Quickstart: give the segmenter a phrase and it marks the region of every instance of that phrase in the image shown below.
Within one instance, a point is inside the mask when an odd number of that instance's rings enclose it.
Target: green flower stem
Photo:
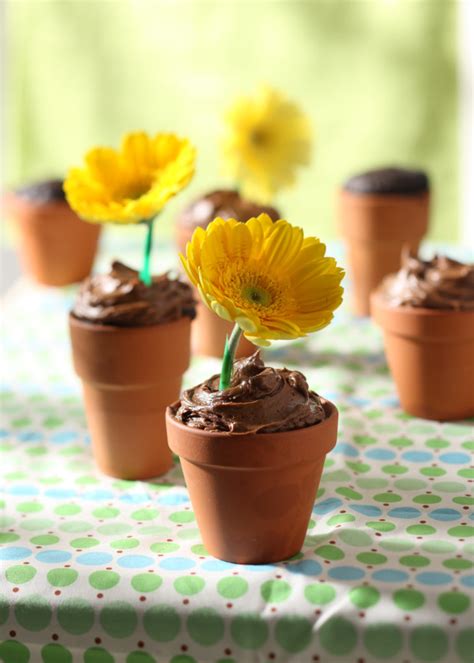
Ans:
[[[227,389],[230,385],[232,374],[233,365],[235,354],[242,334],[242,330],[237,323],[233,328],[230,338],[227,335],[225,346],[220,379],[219,388],[220,391]]]
[[[150,260],[152,244],[153,237],[153,233],[154,219],[153,219],[146,222],[147,229],[147,233],[145,243],[143,266],[140,272],[140,279],[145,285],[150,286],[152,282],[152,278],[150,268]]]

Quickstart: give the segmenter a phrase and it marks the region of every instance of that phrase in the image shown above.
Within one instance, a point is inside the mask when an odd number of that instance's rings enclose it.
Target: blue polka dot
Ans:
[[[8,492],[13,495],[17,495],[28,496],[36,495],[40,492],[37,487],[32,485],[15,485],[10,488]]]
[[[355,447],[345,442],[339,442],[331,453],[339,453],[352,458],[359,456],[359,450]]]
[[[332,579],[339,580],[359,580],[365,577],[365,571],[360,568],[349,566],[338,566],[330,569],[328,574]]]
[[[354,503],[350,503],[348,506],[354,511],[361,514],[365,516],[372,517],[380,516],[382,513],[382,509],[374,505],[360,504]]]
[[[402,458],[407,461],[412,462],[425,462],[430,460],[433,458],[433,454],[430,451],[412,450],[411,451],[407,451],[402,454]]]
[[[71,431],[60,431],[53,434],[50,438],[51,442],[58,444],[62,444],[76,440],[78,436],[77,432]]]
[[[447,452],[440,455],[439,458],[442,462],[449,464],[469,464],[471,460],[471,456],[469,454],[462,452]]]
[[[18,434],[17,437],[20,441],[25,442],[29,442],[38,441],[43,439],[43,435],[40,433],[32,431],[26,431]]]
[[[133,504],[137,504],[146,502],[150,501],[150,496],[146,493],[126,493],[121,495],[119,499],[123,502]]]
[[[338,508],[342,505],[342,500],[337,498],[331,498],[318,502],[313,508],[313,513],[317,515],[324,515]]]
[[[30,549],[26,547],[16,546],[11,546],[0,549],[0,560],[18,560],[23,559],[31,555],[32,553]]]
[[[7,430],[3,429],[1,429],[0,432],[0,438],[4,438],[9,436],[9,432]]]
[[[405,582],[409,577],[409,573],[395,569],[382,569],[377,571],[372,574],[372,578],[377,581],[386,582]]]
[[[296,563],[288,564],[285,569],[290,572],[295,574],[299,574],[309,576],[316,576],[320,574],[322,570],[322,568],[320,564],[314,560],[303,560]]]
[[[206,571],[216,572],[225,571],[234,568],[235,564],[216,559],[207,560],[201,564],[201,568]]]
[[[396,457],[396,453],[392,450],[381,448],[374,448],[366,451],[365,456],[370,459],[377,460],[390,460]]]
[[[84,553],[80,555],[76,558],[76,562],[80,564],[95,566],[96,565],[102,565],[112,562],[113,557],[110,553],[102,552],[96,551],[98,552],[90,552]]]
[[[51,488],[46,490],[44,494],[47,497],[57,499],[66,499],[70,498],[75,497],[77,493],[76,490],[69,488]]]
[[[177,493],[166,493],[160,496],[158,500],[159,504],[173,506],[181,505],[182,504],[186,504],[190,502],[188,495],[181,493],[175,494]]]
[[[398,507],[388,511],[388,515],[395,518],[402,518],[406,519],[415,518],[421,514],[420,510],[412,507]]]
[[[396,408],[400,407],[400,402],[398,398],[394,397],[388,397],[380,400],[379,403],[387,407]]]
[[[423,572],[416,575],[416,579],[420,584],[427,585],[443,585],[452,582],[452,577],[450,574],[441,572],[430,572],[426,571],[428,572]]]
[[[194,560],[183,557],[169,557],[164,559],[160,563],[160,568],[167,570],[176,571],[189,569],[195,566]]]
[[[346,400],[350,403],[359,407],[363,407],[370,404],[371,402],[369,399],[360,397],[352,396],[346,398]]]
[[[154,563],[154,559],[152,557],[144,555],[134,555],[133,554],[121,556],[118,560],[118,565],[124,568],[143,568],[151,565]]]
[[[38,561],[45,563],[60,563],[68,561],[71,557],[71,553],[61,550],[46,550],[38,553],[35,557]]]
[[[454,509],[446,508],[439,508],[428,512],[428,516],[436,520],[441,521],[451,521],[456,520],[460,518],[462,514]]]
[[[101,501],[113,499],[114,495],[113,491],[97,488],[99,489],[88,490],[81,494],[81,497],[87,500],[96,501]]]
[[[474,575],[468,575],[470,576],[465,576],[460,579],[460,583],[465,586],[469,588],[474,588]]]

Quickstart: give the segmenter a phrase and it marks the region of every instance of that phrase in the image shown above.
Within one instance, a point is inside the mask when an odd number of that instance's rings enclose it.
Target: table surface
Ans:
[[[402,413],[384,358],[380,333],[369,320],[354,320],[343,309],[332,326],[307,340],[277,345],[266,353],[267,362],[302,369],[312,388],[336,402],[341,413],[338,444],[327,460],[303,549],[294,559],[278,564],[248,567],[214,560],[203,547],[178,462],[168,474],[152,482],[119,481],[100,475],[93,463],[78,382],[71,368],[66,318],[75,290],[39,288],[21,279],[4,299],[2,336],[3,366],[0,503],[0,659],[8,663],[71,663],[152,663],[341,662],[368,663],[384,660],[401,663],[474,661],[474,637],[472,604],[474,536],[472,505],[474,430],[473,421],[441,424],[413,418]],[[218,370],[219,361],[195,357],[184,384],[194,384]]]

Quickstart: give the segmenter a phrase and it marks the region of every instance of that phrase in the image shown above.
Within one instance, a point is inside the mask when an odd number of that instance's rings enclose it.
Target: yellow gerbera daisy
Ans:
[[[244,196],[262,203],[270,203],[279,189],[294,184],[296,167],[308,164],[310,160],[311,146],[311,130],[308,118],[296,105],[288,100],[279,92],[269,87],[262,86],[254,97],[239,97],[227,112],[224,119],[226,130],[223,142],[223,155],[227,173],[234,178]]]
[[[105,147],[96,147],[86,154],[84,168],[71,168],[64,185],[64,188],[69,204],[82,218],[93,222],[136,223],[153,218],[164,206],[166,202],[188,184],[194,173],[195,157],[195,149],[187,139],[181,139],[173,134],[158,134],[152,137],[143,132],[124,135],[120,151]]]
[[[183,265],[190,279],[197,287],[206,305],[223,319],[236,322],[251,342],[264,346],[277,339],[293,339],[321,329],[331,322],[334,310],[341,304],[343,290],[340,285],[344,272],[332,257],[325,257],[325,246],[319,239],[311,237],[305,238],[302,229],[293,226],[285,220],[272,221],[268,215],[262,214],[257,218],[253,218],[244,223],[231,219],[216,218],[206,229],[197,228],[187,246],[186,257],[180,255]]]

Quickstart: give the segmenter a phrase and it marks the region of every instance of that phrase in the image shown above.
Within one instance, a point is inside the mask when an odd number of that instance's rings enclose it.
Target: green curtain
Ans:
[[[20,0],[7,3],[8,54],[7,107],[8,152],[6,161],[8,185],[65,172],[69,165],[79,163],[85,150],[96,144],[118,144],[122,133],[134,129],[175,131],[191,137],[199,148],[198,171],[191,187],[168,207],[160,222],[169,232],[173,215],[191,196],[229,183],[222,177],[218,146],[222,110],[238,92],[251,92],[261,81],[274,84],[300,103],[310,116],[318,137],[312,166],[302,173],[294,190],[282,191],[275,202],[287,219],[326,239],[337,235],[335,197],[338,185],[346,177],[362,169],[393,163],[425,167],[432,177],[435,197],[430,237],[440,240],[457,240],[459,227],[458,160],[457,3],[446,0]]]

